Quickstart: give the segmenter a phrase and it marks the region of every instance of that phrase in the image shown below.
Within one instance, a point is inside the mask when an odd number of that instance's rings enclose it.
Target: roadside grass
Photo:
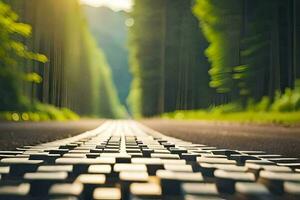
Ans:
[[[69,109],[67,108],[58,108],[49,104],[35,103],[30,109],[22,111],[6,111],[0,112],[0,121],[16,121],[14,122],[23,121],[48,121],[52,120],[57,121],[78,120],[80,117],[75,113]]]
[[[162,118],[171,119],[196,120],[203,120],[224,121],[246,123],[268,124],[272,124],[293,125],[300,124],[300,88],[292,90],[287,88],[284,93],[277,92],[273,100],[268,97],[263,97],[260,101],[256,102],[252,99],[248,99],[248,101],[245,106],[240,102],[231,102],[231,103],[214,106],[212,106],[205,110],[179,110],[169,113],[165,113],[161,115]]]
[[[202,110],[197,110],[193,111],[174,111],[176,112],[162,114],[161,117],[165,119],[196,120],[222,121],[232,122],[247,123],[270,124],[293,125],[300,124],[300,111],[290,112],[275,112],[271,111],[267,112],[266,111],[260,112],[250,111],[246,111],[227,113],[217,112],[213,112]]]

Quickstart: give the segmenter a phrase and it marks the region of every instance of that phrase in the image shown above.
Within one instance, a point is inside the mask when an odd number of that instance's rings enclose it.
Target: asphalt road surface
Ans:
[[[293,157],[300,157],[300,126],[294,127],[273,126],[259,125],[244,125],[232,123],[224,123],[197,121],[187,121],[152,119],[139,121],[151,128],[168,135],[196,143],[200,143],[221,148],[235,149],[240,150],[263,150],[269,153],[278,154]],[[68,137],[73,136],[88,130],[92,130],[102,124],[104,120],[82,120],[70,122],[42,122],[38,123],[30,122],[20,123],[0,122],[0,150],[11,150],[26,145],[32,145],[44,142],[47,142]]]
[[[270,125],[257,125],[217,122],[192,121],[168,120],[155,119],[145,120],[140,121],[145,125],[166,135],[197,143],[224,148],[242,150],[262,150],[268,153],[278,154],[287,156],[300,158],[300,126],[289,127]]]
[[[79,120],[81,121],[59,122],[20,122],[16,123],[12,122],[0,122],[0,150],[12,150],[17,147],[21,147],[25,145],[33,145],[37,144],[65,138],[73,136],[95,128],[102,124],[103,120]]]

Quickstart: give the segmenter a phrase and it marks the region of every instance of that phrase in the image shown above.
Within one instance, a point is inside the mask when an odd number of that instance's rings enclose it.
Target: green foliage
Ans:
[[[250,14],[244,16],[244,25],[243,29],[244,35],[241,41],[241,59],[245,64],[246,68],[238,74],[241,76],[238,80],[239,84],[239,90],[245,92],[240,92],[241,95],[244,96],[256,99],[256,100],[260,98],[264,95],[269,95],[274,93],[274,88],[268,88],[262,80],[267,80],[276,84],[277,80],[273,80],[271,79],[277,76],[272,76],[273,70],[277,67],[274,62],[272,67],[270,61],[272,58],[272,53],[276,51],[275,49],[271,49],[273,45],[271,39],[271,35],[276,31],[271,29],[271,25],[275,19],[273,15],[273,11],[266,12],[266,10],[273,9],[270,6],[271,1],[259,1],[255,0],[251,2],[245,2],[244,6],[246,10],[249,5],[249,9],[244,12],[248,12]],[[271,3],[277,4],[276,0]],[[253,17],[249,17],[253,15]]]
[[[33,73],[25,74],[20,77],[32,83],[21,87],[19,82],[12,86],[20,90],[19,92],[31,98],[28,104],[22,107],[20,101],[16,101],[15,105],[27,111],[34,108],[30,106],[31,102],[36,102],[37,99],[46,104],[50,104],[57,107],[64,107],[72,110],[81,115],[88,116],[97,116],[114,118],[117,117],[123,117],[125,112],[120,104],[113,84],[112,79],[106,59],[101,50],[97,45],[93,37],[90,33],[80,6],[79,1],[75,0],[62,1],[50,0],[32,0],[28,1],[11,0],[7,1],[20,15],[20,21],[25,21],[32,26],[33,37],[28,37],[22,38],[28,49],[32,49],[36,52],[42,52],[48,57],[48,61],[43,67],[38,63],[22,59],[18,62],[25,67],[25,72],[34,71]],[[42,115],[45,119],[63,118],[70,115],[69,111],[62,115],[60,110],[56,110],[46,106],[44,112],[34,111],[40,114],[47,113]],[[42,57],[37,57],[37,55],[26,53],[26,56],[32,56],[32,59],[44,61]],[[17,98],[7,91],[3,91],[6,95],[10,95],[10,102]],[[19,110],[12,107],[5,106],[5,110],[17,111]],[[12,76],[6,76],[8,80],[13,80]],[[19,46],[18,48],[21,52],[24,48]]]
[[[163,67],[161,61],[163,52],[161,43],[162,41],[162,28],[161,17],[163,13],[164,5],[159,5],[157,0],[153,1],[149,0],[143,1],[135,1],[133,12],[130,14],[134,21],[134,25],[129,29],[130,57],[131,72],[134,78],[131,86],[131,90],[128,99],[132,111],[135,116],[140,115],[144,115],[148,116],[159,112],[160,107],[160,95],[162,88],[162,71]],[[156,29],[156,31],[149,31]]]
[[[211,98],[212,91],[210,89],[208,84],[209,80],[208,73],[209,64],[203,52],[207,46],[207,42],[198,27],[198,21],[192,13],[191,8],[192,0],[148,0],[140,1],[136,0],[134,6],[133,10],[130,15],[134,22],[133,26],[129,30],[129,47],[131,71],[133,79],[129,96],[127,100],[130,106],[132,114],[136,117],[156,115],[163,112],[173,111],[179,109],[197,109],[207,107]]]
[[[263,97],[257,104],[254,99],[248,99],[247,105],[246,108],[247,111],[260,112],[264,112],[268,111],[271,105],[271,101],[270,98],[265,96],[266,97]]]
[[[31,26],[27,24],[17,22],[19,17],[10,7],[10,6],[0,1],[0,28],[1,32],[0,36],[1,42],[0,51],[1,65],[8,66],[12,67],[18,64],[15,58],[24,58],[30,60],[35,60],[43,63],[47,62],[47,58],[43,55],[34,53],[27,50],[25,44],[15,39],[16,37],[20,37],[27,38],[31,36]]]
[[[281,112],[288,112],[299,111],[300,109],[300,91],[298,90],[296,90],[286,89],[284,94],[280,94],[278,91],[275,97],[274,103],[272,104],[271,109],[272,111]]]
[[[293,50],[299,50],[298,45],[293,43],[292,36],[298,40],[297,30],[294,30],[294,10],[289,1],[269,0],[241,0],[196,0],[193,9],[195,16],[192,15],[191,6],[193,0],[136,0],[133,11],[130,15],[134,22],[130,29],[130,54],[131,72],[134,77],[128,101],[135,116],[151,116],[171,111],[207,108],[211,103],[210,109],[200,112],[199,117],[208,113],[212,116],[223,116],[228,119],[239,116],[243,119],[251,119],[257,115],[259,120],[265,112],[273,112],[279,121],[288,112],[296,113],[299,109],[299,92],[290,90],[284,92],[285,88],[294,88],[295,78],[299,78],[295,72],[297,57]],[[108,63],[112,63],[111,58],[107,61],[100,47],[116,40],[103,38],[98,40],[98,46],[88,29],[78,1],[34,0],[29,1],[7,0],[17,10],[22,11],[20,18],[5,4],[0,3],[0,111],[17,111],[11,115],[11,119],[49,119],[61,116],[60,112],[48,107],[34,111],[32,104],[37,99],[44,103],[69,108],[81,114],[113,118],[126,115],[124,109],[120,104],[109,67]],[[186,114],[180,111],[175,115],[180,118]],[[119,32],[113,32],[115,38],[119,38]],[[49,63],[45,56],[32,52],[41,52],[47,56]],[[31,27],[17,21],[26,21]],[[191,117],[199,113],[191,111]],[[275,96],[275,91],[282,92]],[[246,115],[241,111],[248,110]],[[196,17],[200,22],[200,30]],[[104,26],[100,30],[104,30],[108,27]],[[23,81],[32,83],[25,85]],[[32,31],[35,37],[30,37]],[[272,121],[272,116],[266,115]],[[209,85],[215,90],[210,90]]]
[[[270,0],[253,0],[249,1],[245,0],[229,0],[225,1],[211,0],[196,0],[193,9],[195,15],[199,20],[201,29],[209,42],[209,46],[205,51],[208,58],[211,63],[211,68],[209,72],[211,80],[210,86],[216,89],[217,93],[226,93],[231,101],[240,100],[244,100],[243,104],[250,98],[258,100],[265,96],[272,98],[278,89],[283,93],[285,88],[294,88],[294,71],[297,71],[298,65],[293,59],[299,51],[299,46],[294,43],[299,40],[290,38],[293,34],[297,35],[297,27],[295,31],[294,26],[297,16],[292,14],[297,11],[295,11],[290,1]]]
[[[211,68],[209,72],[211,79],[210,86],[217,89],[217,92],[222,93],[228,93],[234,91],[235,85],[234,79],[240,78],[240,75],[234,74],[234,68],[238,69],[242,67],[235,67],[240,65],[239,58],[239,43],[242,15],[241,11],[242,1],[238,0],[219,1],[217,0],[197,0],[193,9],[194,13],[200,21],[201,28],[206,38],[210,42],[209,47],[205,50],[206,55],[211,63]]]
[[[22,41],[22,39],[27,38],[31,36],[31,26],[27,24],[21,23],[18,22],[19,17],[10,7],[10,6],[0,1],[0,70],[0,111],[9,110],[16,110],[16,111],[25,109],[27,107],[22,102],[25,97],[23,96],[20,87],[23,81],[39,83],[41,82],[41,77],[36,73],[26,73],[22,65],[22,60],[32,60],[44,63],[47,62],[46,56],[28,51],[26,45]]]
[[[62,108],[60,109],[63,114],[64,115],[66,119],[75,120],[79,119],[80,117],[74,112],[67,108]]]
[[[67,80],[60,80],[64,81],[72,83],[65,88],[69,91],[62,99],[69,99],[63,106],[67,106],[71,105],[70,108],[82,115],[89,116],[96,116],[110,118],[124,117],[125,113],[119,101],[114,85],[109,67],[103,52],[90,32],[80,7],[77,1],[72,0],[68,2],[60,3],[65,5],[59,8],[65,14],[67,21],[60,20],[60,22],[67,27],[62,34],[65,42],[64,47],[64,53],[61,59],[65,61],[65,66],[57,66],[63,68]],[[58,21],[62,16],[57,15]],[[51,9],[58,10],[57,6]],[[57,44],[57,48],[59,48],[59,44]],[[48,0],[51,2],[54,0]]]
[[[37,102],[30,106],[31,107],[30,111],[25,112],[16,112],[10,111],[0,112],[0,120],[16,121],[44,121],[55,120],[59,121],[72,120],[77,120],[80,118],[77,114],[70,110],[66,108],[62,108],[60,109],[55,107],[51,105],[43,104]]]
[[[22,94],[21,85],[23,81],[35,83],[42,83],[42,77],[35,72],[26,72],[23,63],[31,60],[46,63],[48,60],[45,55],[34,53],[27,50],[27,47],[23,41],[31,36],[31,26],[27,24],[17,22],[19,19],[18,15],[10,8],[10,6],[0,1],[0,81],[0,119],[4,120],[19,121],[30,121],[59,120],[71,120],[80,118],[75,113],[65,108],[61,110],[51,105],[43,104],[36,101],[32,103],[27,97]]]
[[[273,101],[268,97],[264,95],[261,100],[257,102],[253,99],[248,99],[246,106],[244,108],[241,103],[233,103],[218,105],[220,106],[211,107],[207,110],[210,112],[217,113],[231,113],[244,111],[255,112],[293,112],[300,111],[300,91],[296,90],[286,89],[284,93],[282,94],[278,91]]]
[[[209,108],[209,112],[214,113],[221,113],[219,114],[226,113],[239,112],[243,110],[243,109],[240,103],[230,103],[228,104],[224,104],[216,106]]]
[[[37,83],[41,83],[42,82],[42,78],[39,74],[32,72],[34,73],[29,73],[25,74],[23,79],[29,82]]]
[[[226,121],[260,123],[266,123],[287,124],[287,125],[300,123],[300,91],[296,90],[286,89],[285,93],[281,95],[278,91],[274,101],[271,101],[269,97],[263,97],[260,101],[256,102],[252,99],[249,99],[247,103],[246,108],[243,108],[240,103],[231,103],[212,107],[206,110],[184,111],[179,110],[174,112],[162,114],[162,118],[173,119],[190,119],[209,120]]]
[[[275,91],[283,91],[285,87],[294,88],[294,73],[296,66],[292,66],[293,61],[293,40],[289,39],[292,34],[293,12],[289,1],[284,2],[277,0],[254,0],[250,1],[242,0],[228,0],[224,1],[214,0],[181,1],[173,0],[146,0],[144,1],[136,1],[131,16],[134,20],[134,24],[130,31],[130,42],[131,70],[134,78],[128,100],[135,116],[150,116],[165,112],[170,112],[176,110],[187,110],[211,107],[211,111],[215,113],[229,113],[242,111],[246,109],[254,112],[268,112],[272,106],[275,111],[295,110],[292,102],[297,102],[297,97],[282,97],[280,105],[271,106]],[[201,32],[195,31],[193,18],[190,14],[191,8],[198,21]],[[207,68],[206,58],[202,55],[204,52],[211,66]],[[209,85],[214,91],[207,88],[208,79],[210,79]],[[210,105],[218,105],[214,107]]]
[[[270,124],[295,125],[300,123],[300,112],[290,112],[286,113],[278,112],[254,112],[250,111],[246,112],[221,113],[216,113],[208,112],[204,110],[199,110],[197,111],[176,111],[172,113],[166,113],[162,115],[162,118],[168,119],[191,120],[198,120],[217,121],[234,122],[247,123]]]

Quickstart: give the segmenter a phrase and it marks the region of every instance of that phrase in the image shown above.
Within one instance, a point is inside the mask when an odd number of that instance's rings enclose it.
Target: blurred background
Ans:
[[[81,117],[118,118],[129,118],[156,117],[172,119],[199,119],[265,123],[296,124],[300,122],[300,2],[296,0],[228,0],[224,1],[212,0],[63,0],[0,0],[0,120],[19,121],[72,120]]]

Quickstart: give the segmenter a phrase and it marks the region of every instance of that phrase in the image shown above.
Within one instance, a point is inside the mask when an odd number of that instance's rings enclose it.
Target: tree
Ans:
[[[209,42],[209,47],[205,50],[206,55],[211,63],[211,68],[209,71],[211,78],[210,86],[216,89],[218,93],[228,94],[231,99],[237,99],[237,87],[236,82],[233,77],[234,68],[241,65],[240,56],[240,45],[242,18],[242,1],[238,0],[221,1],[213,0],[198,0],[194,8],[194,12],[200,21],[203,33]]]
[[[210,85],[220,93],[229,94],[229,101],[242,100],[245,104],[250,97],[259,100],[264,96],[268,96],[273,98],[276,91],[284,92],[285,88],[294,88],[296,63],[294,57],[296,51],[295,44],[296,34],[294,25],[296,9],[292,0],[285,1],[275,0],[267,0],[263,1],[255,0],[252,1],[246,0],[241,1],[237,0],[224,1],[210,0],[197,0],[194,9],[194,13],[198,17],[202,31],[210,44],[206,54],[211,63],[210,75],[212,80]]]
[[[191,11],[191,3],[194,1],[168,0],[156,0],[154,1],[136,1],[131,16],[134,20],[134,24],[130,31],[130,51],[132,72],[134,77],[129,99],[134,114],[141,116],[150,116],[179,109],[197,109],[207,107],[210,101],[212,92],[209,88],[208,83],[208,63],[202,51],[207,47],[207,42],[198,27],[197,19],[193,15]]]
[[[27,46],[17,38],[23,39],[31,36],[31,26],[27,24],[17,22],[18,16],[10,7],[10,6],[0,1],[0,70],[0,111],[9,110],[15,111],[26,109],[26,98],[22,96],[21,86],[23,81],[27,81],[37,83],[41,83],[41,77],[36,73],[31,73],[25,72],[21,62],[23,61],[31,60],[36,61],[43,63],[47,62],[47,59],[44,55],[31,52],[27,50]]]
[[[165,22],[165,54],[164,78],[165,82],[164,100],[164,112],[168,112],[176,110],[181,110],[205,108],[208,106],[211,100],[212,90],[209,89],[209,81],[208,72],[209,64],[204,54],[204,49],[206,49],[208,44],[198,27],[198,21],[191,11],[192,1],[170,0],[166,1]]]
[[[134,24],[131,28],[129,33],[130,41],[130,63],[133,80],[128,100],[132,111],[135,116],[150,116],[161,112],[162,103],[161,103],[163,83],[163,75],[162,71],[164,67],[163,61],[164,53],[164,46],[162,46],[163,32],[164,25],[162,18],[164,14],[163,10],[165,5],[159,0],[145,0],[143,1],[135,1],[133,10],[131,16],[134,20]]]
[[[50,59],[43,69],[33,63],[26,63],[28,70],[33,70],[39,72],[43,78],[41,86],[25,88],[25,93],[33,99],[38,99],[42,102],[54,105],[58,107],[67,107],[82,115],[94,115],[104,117],[118,117],[124,114],[124,111],[120,104],[109,73],[103,73],[110,70],[100,48],[97,47],[93,38],[88,29],[85,19],[78,1],[76,0],[61,1],[51,0],[30,0],[26,1],[10,0],[9,2],[21,14],[21,20],[26,22],[32,25],[34,37],[26,39],[26,44],[35,51],[42,52]]]

